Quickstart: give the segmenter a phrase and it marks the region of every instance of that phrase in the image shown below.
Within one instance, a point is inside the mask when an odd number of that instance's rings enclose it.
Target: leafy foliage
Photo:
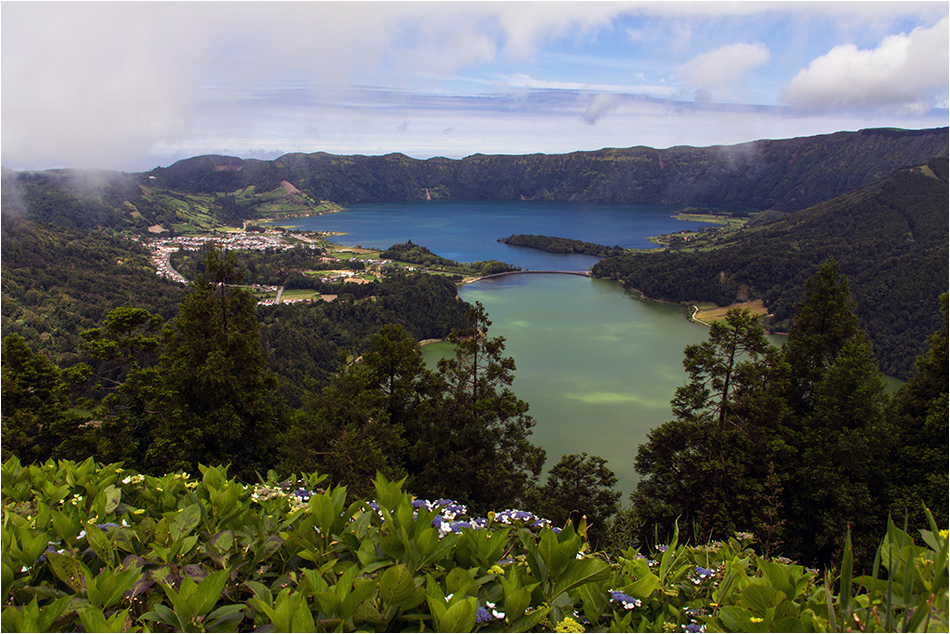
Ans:
[[[203,465],[198,479],[183,473],[147,477],[114,465],[64,461],[24,466],[13,457],[2,464],[2,624],[4,631],[249,631],[264,628],[282,631],[700,631],[837,631],[852,627],[873,631],[940,631],[948,626],[947,532],[932,525],[920,534],[920,544],[891,523],[870,574],[854,577],[847,550],[839,572],[817,572],[792,563],[756,556],[747,535],[689,546],[675,539],[643,554],[632,548],[612,557],[589,551],[584,524],[559,531],[525,511],[508,511],[460,522],[465,509],[448,501],[415,500],[397,483],[378,475],[374,481],[374,502],[346,503],[346,489],[324,485],[324,477],[314,473],[283,482],[272,472],[254,487],[229,479],[227,469]]]

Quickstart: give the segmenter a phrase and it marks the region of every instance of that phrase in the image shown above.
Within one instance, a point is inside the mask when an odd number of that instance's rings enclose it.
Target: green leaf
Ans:
[[[763,614],[770,608],[776,606],[787,598],[785,594],[779,590],[770,586],[762,584],[749,584],[741,593],[739,603],[742,606],[759,614]]]
[[[163,604],[156,604],[151,611],[145,613],[139,618],[146,620],[151,620],[163,623],[178,629],[181,631],[185,631],[184,625],[180,621],[178,617],[172,609]]]
[[[438,625],[439,631],[446,632],[469,632],[474,630],[477,607],[477,600],[473,597],[466,597],[450,606],[442,616],[441,621]]]
[[[109,537],[101,530],[91,524],[86,526],[86,537],[88,542],[100,560],[108,566],[114,565],[115,559],[115,550]]]
[[[421,589],[416,587],[414,577],[405,564],[398,564],[389,568],[379,577],[379,595],[384,604],[395,606],[402,610],[410,609],[420,604],[425,598],[425,594]]]
[[[197,526],[201,519],[201,506],[198,502],[188,506],[178,512],[170,523],[169,530],[171,541],[175,542],[192,531]]]
[[[189,601],[195,606],[194,615],[204,615],[211,611],[220,598],[222,590],[228,580],[229,570],[220,570],[205,577],[195,592],[195,596]]]
[[[551,598],[555,598],[561,594],[583,584],[607,580],[610,570],[610,566],[598,558],[586,558],[578,560],[574,559],[565,572],[557,581],[551,594]]]
[[[845,545],[842,563],[842,568],[840,582],[839,601],[841,608],[842,623],[847,620],[847,614],[851,598],[852,584],[852,545],[850,527],[846,533]]]
[[[51,552],[47,554],[47,559],[54,574],[75,592],[81,591],[82,587],[82,579],[90,574],[87,568],[78,560],[70,555]]]
[[[102,494],[105,495],[105,502],[104,513],[108,515],[114,512],[121,502],[121,490],[113,485],[110,485],[103,490]]]
[[[376,583],[370,579],[366,579],[355,586],[353,590],[342,601],[340,607],[340,618],[345,620],[351,618],[359,606],[372,595],[376,588]]]
[[[308,502],[317,529],[324,539],[329,539],[332,537],[331,533],[336,517],[333,502],[329,495],[325,493],[320,495],[313,495]]]
[[[662,585],[660,579],[655,575],[650,573],[623,587],[623,591],[632,597],[642,601],[647,599],[652,595],[655,590],[659,589]]]

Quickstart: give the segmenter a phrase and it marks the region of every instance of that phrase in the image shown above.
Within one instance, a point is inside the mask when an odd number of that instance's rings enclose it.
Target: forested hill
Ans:
[[[948,163],[946,157],[918,167],[901,169],[869,186],[770,223],[755,222],[731,236],[712,241],[710,250],[684,246],[661,253],[630,255],[604,259],[593,267],[594,275],[622,279],[628,287],[638,289],[648,297],[676,301],[712,301],[722,305],[746,298],[763,298],[777,329],[786,328],[803,291],[803,283],[827,257],[834,257],[848,278],[857,304],[857,312],[869,334],[883,372],[906,379],[911,374],[913,359],[925,349],[927,336],[938,328],[941,318],[937,297],[948,289]]]
[[[783,140],[763,140],[734,146],[612,149],[556,155],[475,155],[459,160],[440,158],[417,160],[398,153],[381,156],[340,156],[323,153],[285,155],[271,162],[220,156],[199,156],[148,172],[151,182],[173,189],[194,192],[233,192],[253,184],[260,191],[272,191],[286,181],[316,200],[330,200],[340,203],[371,202],[441,198],[477,200],[500,199],[543,199],[619,203],[674,203],[742,211],[799,210],[867,185],[906,165],[921,164],[933,157],[948,156],[948,128],[924,130],[873,129]]]

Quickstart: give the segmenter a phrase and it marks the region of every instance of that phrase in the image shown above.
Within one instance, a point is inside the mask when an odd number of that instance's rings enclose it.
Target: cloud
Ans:
[[[815,59],[791,79],[782,96],[784,102],[798,109],[809,111],[880,109],[910,112],[924,112],[934,107],[946,107],[948,83],[950,38],[948,34],[948,19],[946,16],[930,29],[919,27],[910,32],[885,37],[876,48],[868,50],[849,44],[835,46],[826,54]]]
[[[761,43],[734,43],[699,55],[677,68],[677,76],[690,86],[703,90],[706,95],[718,89],[732,87],[743,86],[745,82],[745,74],[766,64],[770,58],[769,48]]]
[[[609,111],[615,108],[620,102],[620,98],[616,95],[608,93],[600,93],[595,96],[593,101],[582,116],[587,123],[593,125]]]

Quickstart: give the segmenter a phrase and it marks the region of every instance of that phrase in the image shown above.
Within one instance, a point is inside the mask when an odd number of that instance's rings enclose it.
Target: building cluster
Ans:
[[[157,274],[183,284],[187,284],[187,280],[171,267],[169,259],[171,254],[181,249],[195,251],[199,250],[209,243],[213,243],[222,249],[247,250],[266,250],[270,249],[283,250],[291,249],[301,243],[288,243],[280,233],[260,233],[235,232],[227,234],[206,236],[188,236],[161,238],[149,241],[148,245],[152,252],[151,261],[156,268]],[[318,245],[314,243],[307,244],[310,249],[319,249]]]

